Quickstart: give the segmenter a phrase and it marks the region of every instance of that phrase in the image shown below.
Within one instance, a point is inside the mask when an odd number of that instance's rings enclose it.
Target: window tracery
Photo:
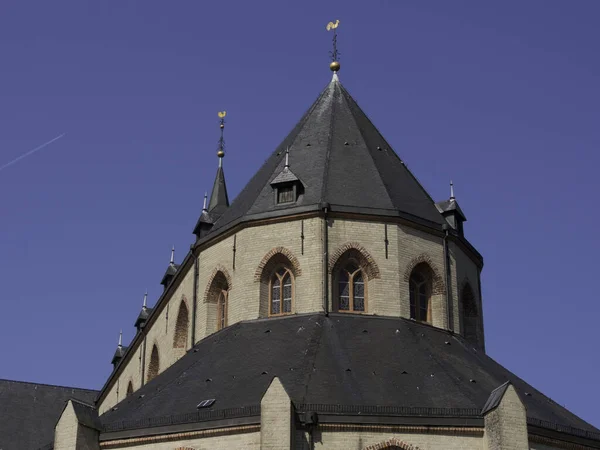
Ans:
[[[269,315],[274,316],[288,314],[292,313],[293,289],[293,277],[291,271],[283,265],[275,271],[271,277],[269,291],[270,295],[269,300]]]
[[[357,312],[365,312],[365,283],[362,269],[353,261],[341,268],[338,274],[338,311]]]
[[[410,317],[414,320],[431,323],[432,321],[431,306],[432,284],[431,270],[424,262],[413,269],[409,281],[410,303]]]

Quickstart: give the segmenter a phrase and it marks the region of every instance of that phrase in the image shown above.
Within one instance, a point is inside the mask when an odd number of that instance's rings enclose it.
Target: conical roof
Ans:
[[[253,177],[233,202],[216,221],[211,233],[238,221],[295,213],[319,208],[322,204],[327,203],[332,211],[340,211],[379,215],[398,216],[439,228],[445,221],[435,206],[434,202],[372,123],[335,75],[332,80],[294,128]],[[289,147],[289,166],[303,185],[303,194],[296,202],[283,207],[274,203],[272,181],[283,172],[285,161],[285,150]]]
[[[218,215],[222,213],[229,205],[229,200],[227,192],[224,173],[221,163],[218,168],[213,187],[208,208],[208,212]]]

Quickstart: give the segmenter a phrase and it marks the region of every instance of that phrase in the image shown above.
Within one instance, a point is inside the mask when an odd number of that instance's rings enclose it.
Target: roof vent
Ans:
[[[400,373],[403,374],[407,374],[409,373],[405,370],[404,370]]]
[[[525,396],[532,396],[532,394],[528,392],[525,392]]]
[[[265,330],[265,333],[270,333],[271,331],[272,330],[269,329]]]
[[[197,409],[207,408],[211,406],[215,403],[215,399],[208,399],[202,401],[197,405]]]
[[[351,370],[352,369],[348,368],[347,367],[346,372],[351,372]]]
[[[451,345],[450,341],[445,341],[445,345]]]
[[[269,373],[267,371],[263,371],[262,374],[262,375],[266,375]]]
[[[476,381],[477,380],[473,379],[468,380],[472,383],[476,383]]]
[[[212,382],[212,379],[210,378],[208,378],[204,381],[207,382]]]
[[[144,398],[145,394],[143,394],[139,395],[140,400],[142,398]]]
[[[361,332],[365,333],[368,333],[368,330],[365,329]]]

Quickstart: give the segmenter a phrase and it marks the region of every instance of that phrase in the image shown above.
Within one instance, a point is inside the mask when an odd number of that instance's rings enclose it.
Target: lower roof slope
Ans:
[[[54,428],[68,400],[74,398],[92,404],[99,391],[67,387],[6,380],[0,380],[0,450],[24,450],[37,449],[52,442],[54,434]]]
[[[600,431],[548,398],[487,356],[468,345],[463,339],[448,332],[405,319],[341,314],[313,314],[238,323],[203,340],[171,367],[101,417],[103,425],[121,423],[119,429],[128,428],[127,421],[134,421],[138,428],[153,418],[197,413],[197,404],[206,399],[215,399],[212,411],[258,405],[272,378],[278,376],[296,406],[340,405],[349,407],[388,406],[407,408],[458,408],[470,415],[478,415],[493,390],[509,380],[521,396],[527,408],[527,417],[595,433]]]

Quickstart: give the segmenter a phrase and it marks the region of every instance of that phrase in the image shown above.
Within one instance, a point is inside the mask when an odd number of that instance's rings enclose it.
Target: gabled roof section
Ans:
[[[99,391],[8,380],[0,380],[0,448],[6,450],[37,449],[53,441],[54,429],[66,404],[69,399],[78,399],[89,404],[93,403]],[[31,431],[35,428],[35,432]]]
[[[226,211],[216,220],[212,233],[240,219],[250,219],[271,214],[281,215],[286,213],[286,209],[274,204],[272,183],[284,174],[286,148],[290,149],[289,158],[294,176],[302,180],[304,187],[304,198],[287,209],[312,206],[317,207],[323,203],[329,203],[332,211],[343,210],[361,213],[400,216],[425,223],[438,228],[445,222],[431,198],[335,76],[294,128],[252,178]]]
[[[481,412],[481,415],[485,415],[495,409],[499,406],[507,390],[510,385],[510,381],[507,381],[492,391]]]
[[[463,221],[467,220],[462,210],[455,199],[446,200],[435,203],[438,210],[442,214],[446,213],[455,212],[461,217]]]

